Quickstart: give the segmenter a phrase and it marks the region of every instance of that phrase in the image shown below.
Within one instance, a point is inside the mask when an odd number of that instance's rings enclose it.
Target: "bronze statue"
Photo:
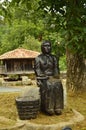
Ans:
[[[51,54],[51,43],[48,41],[46,41],[42,43],[41,48],[42,53],[37,57],[35,59],[34,65],[34,69],[37,79],[37,84],[40,88],[41,100],[41,107],[42,111],[48,113],[50,115],[56,114],[58,115],[62,113],[63,105],[63,89],[62,84],[59,78],[59,74],[57,66],[57,60],[55,56]]]

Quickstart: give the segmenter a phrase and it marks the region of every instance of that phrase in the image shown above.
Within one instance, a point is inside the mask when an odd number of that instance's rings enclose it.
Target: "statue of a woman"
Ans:
[[[58,115],[61,114],[63,107],[63,89],[61,81],[60,82],[59,76],[57,64],[57,60],[55,56],[51,54],[51,43],[48,41],[46,41],[42,43],[41,48],[42,53],[37,57],[35,59],[34,65],[34,69],[37,79],[37,84],[40,88],[41,98],[41,107],[42,111],[43,111],[49,114],[49,115],[58,114]]]

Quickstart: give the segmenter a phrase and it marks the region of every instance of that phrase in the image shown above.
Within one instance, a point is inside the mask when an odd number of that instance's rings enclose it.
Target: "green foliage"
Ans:
[[[18,80],[19,79],[19,75],[15,74],[11,75],[12,74],[8,75],[10,81],[11,80]]]
[[[0,10],[1,14],[6,18],[8,18],[12,20],[16,19],[19,23],[20,24],[22,20],[27,21],[28,23],[28,27],[26,24],[26,27],[22,28],[20,26],[20,30],[13,31],[18,35],[13,37],[17,40],[11,39],[16,44],[12,46],[14,48],[20,45],[21,47],[23,43],[24,45],[25,38],[24,36],[28,34],[36,38],[36,39],[41,36],[42,36],[43,39],[51,39],[53,46],[55,45],[54,49],[56,46],[56,41],[58,41],[59,43],[58,36],[58,32],[63,35],[60,35],[62,38],[60,41],[64,47],[63,46],[64,49],[62,50],[65,50],[65,46],[69,48],[72,53],[78,53],[81,55],[86,56],[86,25],[86,0],[63,0],[64,1],[58,0],[60,1],[52,0],[28,0],[13,0],[10,2],[7,0],[5,0],[0,6],[2,7]],[[9,45],[8,41],[7,44]],[[57,34],[57,39],[56,37]],[[52,33],[52,37],[51,35]]]
[[[22,44],[22,47],[27,49],[32,50],[39,51],[40,53],[40,42],[36,39],[33,37],[29,35],[29,36],[25,38],[24,44]]]
[[[62,35],[63,40],[64,38],[65,45],[70,49],[72,53],[78,53],[84,56],[85,58],[86,54],[86,36],[85,38],[86,34],[86,1],[84,0],[77,0],[79,1],[75,0],[75,1],[73,0],[69,1],[71,0],[65,1],[67,0],[60,1],[52,0],[54,1],[50,0],[41,0],[40,2],[40,6],[43,10],[44,9],[45,14],[49,15],[48,16],[48,20],[49,24],[53,25],[52,24],[53,21],[53,23],[54,31],[59,29],[61,30],[59,30]],[[49,17],[51,18],[49,22]]]
[[[67,69],[66,58],[65,54],[64,56],[61,56],[59,61],[59,65],[60,71],[66,71]]]
[[[28,26],[28,22],[23,20],[19,23],[20,22],[16,20],[11,24],[13,25],[9,25],[7,24],[2,26],[2,28],[0,28],[0,34],[1,32],[0,38],[0,42],[1,46],[0,50],[0,54],[2,54],[8,51],[15,49],[19,47],[23,47],[27,49],[35,50],[36,51],[40,51],[39,47],[40,43],[35,37],[37,34],[37,33],[34,34],[34,28],[33,30],[32,32],[32,28],[36,27],[35,26],[35,25],[30,22],[29,21],[29,25]],[[34,27],[32,26],[34,25]]]

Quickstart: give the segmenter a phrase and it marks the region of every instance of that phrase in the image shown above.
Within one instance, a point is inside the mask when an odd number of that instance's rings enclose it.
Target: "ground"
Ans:
[[[75,109],[86,117],[86,92],[81,93],[83,92],[75,94],[69,93],[68,92],[68,96],[67,98],[68,102],[67,105],[68,103],[68,108],[63,111],[63,115],[59,116],[58,115],[58,119],[57,121],[57,116],[49,116],[48,118],[48,116],[41,113],[39,115],[37,119],[30,120],[32,121],[30,122],[40,123],[47,124],[56,123],[58,120],[58,122],[68,120],[73,113],[71,112],[71,108],[74,108]],[[20,94],[18,92],[16,93],[0,93],[0,127],[1,129],[5,128],[9,126],[13,126],[16,122],[17,118],[18,120],[18,115],[16,106],[15,101],[16,97]],[[74,130],[86,130],[86,118],[85,120],[77,124],[70,127]]]
[[[84,92],[79,92],[76,94],[68,94],[68,102],[69,106],[75,109],[79,112],[84,115],[85,119],[84,121],[77,124],[78,125],[73,126],[73,130],[86,130],[86,91]]]

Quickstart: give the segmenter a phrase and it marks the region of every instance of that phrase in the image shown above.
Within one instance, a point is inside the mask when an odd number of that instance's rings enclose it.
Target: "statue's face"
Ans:
[[[42,52],[45,54],[50,54],[51,52],[51,44],[47,42],[45,43],[43,43],[42,48]]]

